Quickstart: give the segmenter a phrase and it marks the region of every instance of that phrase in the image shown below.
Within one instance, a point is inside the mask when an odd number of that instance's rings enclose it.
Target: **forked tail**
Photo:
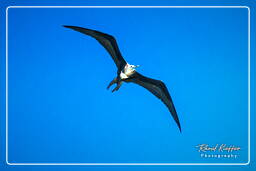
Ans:
[[[109,84],[107,88],[108,89],[114,84],[116,83],[117,85],[112,91],[112,93],[118,90],[119,90],[120,86],[121,88],[122,82],[123,81],[119,81],[117,77],[113,79]]]

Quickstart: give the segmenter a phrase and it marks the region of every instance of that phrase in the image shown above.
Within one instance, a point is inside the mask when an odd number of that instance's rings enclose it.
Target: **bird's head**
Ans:
[[[141,65],[130,65],[131,68],[134,69],[140,66]]]

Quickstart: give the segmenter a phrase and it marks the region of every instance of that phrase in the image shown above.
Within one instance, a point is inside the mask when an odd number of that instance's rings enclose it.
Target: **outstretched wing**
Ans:
[[[108,51],[115,63],[118,69],[122,69],[122,67],[126,65],[126,62],[122,56],[119,49],[116,41],[114,37],[110,35],[94,30],[84,28],[75,26],[65,26],[63,27],[69,28],[82,33],[90,36],[94,38]]]
[[[150,78],[148,78],[142,75],[137,72],[135,72],[130,78],[125,81],[128,82],[132,82],[137,84],[145,88],[155,95],[157,97],[166,105],[175,121],[178,126],[180,131],[181,131],[181,128],[178,116],[172,100],[170,95],[166,86],[163,82],[159,80],[155,80]]]

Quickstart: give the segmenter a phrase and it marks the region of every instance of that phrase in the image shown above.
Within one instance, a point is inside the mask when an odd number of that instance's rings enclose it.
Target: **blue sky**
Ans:
[[[152,162],[175,163],[243,163],[247,162],[248,95],[247,83],[248,67],[248,12],[247,8],[203,9],[179,8],[157,9],[87,9],[83,8],[75,9],[38,9],[10,8],[8,12],[9,96],[9,162],[26,163],[54,163],[58,162],[79,163],[102,162],[119,163],[148,163]],[[96,40],[71,30],[62,27],[62,25],[74,25],[98,30],[112,35],[116,38],[123,56],[131,64],[140,65],[137,71],[146,76],[164,81],[170,92],[180,119],[183,132],[181,134],[166,107],[156,98],[143,88],[133,84],[124,84],[118,92],[112,93],[106,90],[106,86],[116,75],[116,68],[108,53]],[[211,159],[201,158],[195,146],[204,143],[212,145],[219,144],[232,144],[242,148],[237,159]]]

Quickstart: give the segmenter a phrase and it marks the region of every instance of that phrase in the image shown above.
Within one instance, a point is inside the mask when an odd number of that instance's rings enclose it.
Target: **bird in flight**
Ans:
[[[158,98],[166,105],[175,121],[181,133],[181,128],[178,116],[171,97],[165,84],[161,81],[146,77],[139,73],[134,69],[140,65],[132,65],[126,62],[124,58],[122,56],[117,44],[116,40],[113,36],[98,31],[80,27],[74,26],[70,26],[64,25],[64,27],[69,28],[84,34],[92,37],[98,41],[108,52],[114,61],[117,67],[117,75],[109,84],[107,88],[108,89],[114,84],[116,84],[116,87],[111,91],[113,92],[118,91],[121,86],[123,82],[129,83],[131,82],[139,85],[145,88],[153,94]]]

